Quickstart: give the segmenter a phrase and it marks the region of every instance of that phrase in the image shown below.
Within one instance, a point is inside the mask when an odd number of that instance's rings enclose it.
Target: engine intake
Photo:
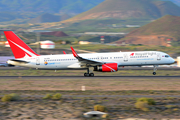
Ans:
[[[118,64],[116,63],[106,63],[108,64],[99,65],[101,66],[96,66],[94,69],[94,71],[107,72],[117,72],[118,70]]]

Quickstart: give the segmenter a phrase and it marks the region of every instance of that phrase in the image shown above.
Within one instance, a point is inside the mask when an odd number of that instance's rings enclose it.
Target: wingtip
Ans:
[[[71,50],[74,51],[74,49],[71,45]]]
[[[78,56],[73,47],[71,45],[71,49],[74,57],[78,57]]]
[[[63,54],[66,54],[65,50],[64,52],[63,50]]]

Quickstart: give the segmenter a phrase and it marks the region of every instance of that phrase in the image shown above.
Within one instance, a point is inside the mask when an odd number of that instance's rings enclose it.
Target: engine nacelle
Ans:
[[[108,64],[99,65],[101,66],[96,66],[94,69],[94,71],[107,72],[114,72],[118,71],[118,64],[116,63],[106,63]]]

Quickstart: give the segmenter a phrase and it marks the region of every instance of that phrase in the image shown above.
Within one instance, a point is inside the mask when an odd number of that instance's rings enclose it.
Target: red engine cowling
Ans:
[[[95,67],[94,71],[108,72],[114,72],[118,71],[118,64],[116,63],[106,63],[108,64],[104,64],[100,66]]]

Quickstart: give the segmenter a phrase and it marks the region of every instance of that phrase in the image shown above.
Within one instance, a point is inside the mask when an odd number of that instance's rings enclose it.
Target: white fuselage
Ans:
[[[159,65],[170,64],[174,63],[174,59],[172,58],[167,54],[162,52],[154,51],[140,51],[138,52],[119,52],[101,53],[83,54],[79,54],[79,56],[80,56],[87,59],[95,61],[101,61],[107,63],[118,63],[118,66],[134,66],[153,65]],[[27,57],[19,59],[17,60],[21,60],[26,61],[29,63],[25,63],[17,62],[9,60],[8,63],[9,64],[26,67],[41,69],[52,69],[56,70],[61,69],[86,69],[86,67],[83,67],[81,63],[72,55],[74,54],[62,54],[60,55],[44,55],[32,57]]]

